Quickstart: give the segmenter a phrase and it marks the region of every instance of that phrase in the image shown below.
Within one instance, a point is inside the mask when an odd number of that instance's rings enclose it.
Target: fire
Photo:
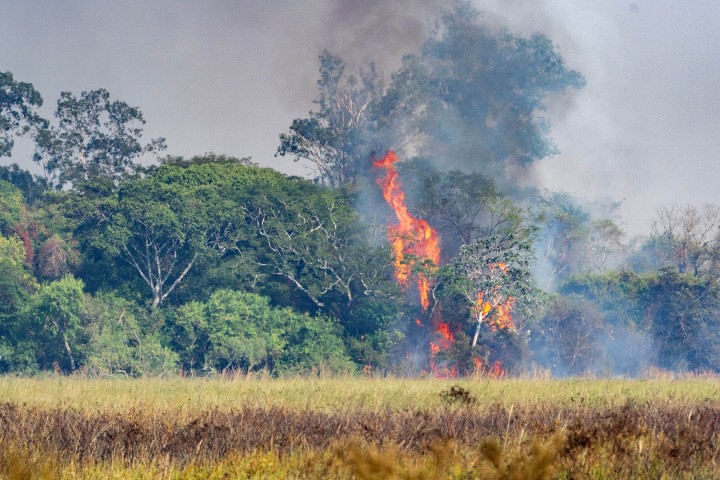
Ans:
[[[455,340],[448,324],[444,322],[440,322],[438,326],[437,331],[447,342],[451,343]]]
[[[514,297],[508,297],[504,299],[500,299],[491,295],[490,301],[485,301],[485,296],[483,292],[478,292],[475,309],[477,313],[493,331],[509,329],[514,331],[515,327],[511,313],[515,301]],[[489,315],[493,312],[492,316]]]
[[[486,377],[497,379],[502,378],[507,376],[507,371],[502,366],[501,362],[496,360],[491,367],[486,370],[483,361],[477,357],[473,357],[474,367],[474,374]]]
[[[449,350],[455,341],[453,333],[449,324],[439,320],[439,316],[434,316],[433,321],[433,325],[435,325],[435,332],[438,334],[434,341],[430,341],[430,369],[434,376],[441,378],[453,378],[458,375],[457,366],[449,365],[445,361],[438,362],[436,358],[440,352]]]
[[[385,174],[377,180],[385,200],[392,209],[398,221],[396,225],[389,226],[387,234],[393,252],[395,276],[399,284],[405,289],[409,288],[412,278],[417,286],[423,311],[427,312],[430,306],[431,281],[424,273],[412,273],[416,265],[426,265],[431,270],[437,268],[440,258],[439,236],[426,220],[415,218],[409,211],[405,203],[405,197],[395,164],[399,160],[393,151],[389,151],[384,158],[373,161],[374,167],[385,170]],[[437,358],[438,354],[449,350],[455,340],[450,324],[442,321],[439,309],[435,309],[429,323],[436,334],[429,344],[430,349],[429,364],[431,372],[437,377],[457,377],[458,367]],[[514,299],[508,298],[502,300],[491,292],[487,295],[480,291],[477,298],[476,314],[495,330],[508,328],[514,329],[511,313]],[[495,378],[504,377],[506,373],[499,362],[495,362],[491,367],[487,368],[479,358],[473,357],[475,369]],[[493,273],[504,274],[508,268],[506,264],[498,262],[490,267]],[[415,324],[421,328],[426,327],[422,320],[416,319]]]
[[[497,287],[493,291],[489,292],[478,291],[474,310],[480,324],[484,320],[493,331],[508,329],[513,331],[515,327],[511,314],[515,299],[513,296],[504,297],[498,294]],[[501,274],[506,274],[508,267],[507,263],[499,262],[488,266],[491,274],[498,272]]]
[[[385,175],[377,181],[382,190],[384,198],[394,211],[398,224],[388,228],[388,236],[392,246],[396,278],[399,284],[407,288],[414,264],[418,261],[422,263],[430,261],[432,266],[438,266],[440,256],[439,239],[437,233],[425,220],[416,218],[411,215],[404,201],[405,197],[397,170],[394,165],[399,160],[393,151],[389,151],[384,158],[373,162],[374,166],[386,170]],[[419,292],[421,305],[425,311],[430,307],[430,282],[424,274],[418,274],[417,288]]]

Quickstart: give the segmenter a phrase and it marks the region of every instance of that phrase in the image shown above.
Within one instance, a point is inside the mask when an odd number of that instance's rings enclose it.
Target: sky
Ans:
[[[44,1],[2,0],[0,20],[0,71],[11,71],[17,80],[31,82],[46,100],[41,113],[50,118],[60,93],[106,88],[113,98],[141,108],[146,120],[146,138],[165,136],[169,154],[190,156],[211,151],[241,157],[251,156],[258,164],[301,175],[305,170],[287,158],[275,158],[279,134],[287,130],[293,118],[306,116],[315,97],[319,53],[327,48],[357,67],[374,60],[387,75],[400,64],[402,54],[417,51],[441,2],[426,0],[242,0],[234,1],[130,0]],[[553,41],[571,69],[579,70],[587,79],[586,88],[548,101],[551,135],[561,153],[536,163],[533,176],[539,188],[571,193],[586,201],[622,201],[620,221],[630,235],[646,233],[657,205],[720,203],[720,93],[720,2],[712,0],[474,0],[485,22],[526,36],[541,31]],[[16,163],[32,169],[30,144],[19,142],[12,158],[1,158],[0,164]]]

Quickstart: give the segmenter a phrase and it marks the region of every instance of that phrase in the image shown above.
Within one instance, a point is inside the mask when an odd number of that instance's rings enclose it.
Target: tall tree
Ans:
[[[85,315],[86,307],[83,282],[70,276],[66,276],[61,279],[41,286],[31,299],[29,312],[32,324],[38,333],[38,352],[39,362],[42,367],[49,368],[56,362],[64,371],[73,372],[81,363],[84,352],[81,347],[86,344]]]
[[[26,134],[34,127],[43,127],[47,123],[36,112],[36,108],[42,106],[43,101],[41,95],[34,89],[33,84],[15,81],[12,72],[0,72],[0,156],[10,156],[14,143],[13,137]]]
[[[262,274],[288,282],[317,308],[326,309],[337,316],[350,308],[357,298],[387,294],[388,268],[391,262],[387,250],[369,245],[364,239],[365,229],[359,217],[342,197],[335,192],[323,189],[301,179],[288,179],[277,184],[275,189],[258,192],[241,207],[251,227],[252,243],[257,254],[253,260]],[[244,247],[244,241],[235,246]]]
[[[317,182],[333,187],[337,187],[352,183],[359,177],[365,176],[370,169],[370,157],[372,153],[372,143],[370,139],[373,132],[373,104],[378,101],[382,94],[382,87],[378,74],[371,64],[369,71],[361,71],[358,76],[346,74],[344,62],[338,57],[324,50],[320,57],[320,78],[317,83],[319,91],[316,101],[317,111],[311,111],[309,118],[294,119],[287,133],[280,134],[280,145],[277,151],[280,156],[291,155],[296,161],[303,160],[309,161]]]
[[[209,231],[214,227],[211,217],[211,205],[201,197],[199,190],[188,185],[167,183],[157,176],[125,182],[116,193],[111,196],[90,201],[82,197],[73,199],[68,206],[67,213],[80,219],[75,232],[86,251],[96,249],[127,264],[142,281],[150,292],[153,307],[159,307],[187,275],[200,254],[206,251]]]
[[[124,102],[110,99],[110,93],[104,89],[81,92],[80,99],[69,92],[62,92],[56,110],[57,125],[38,131],[36,138],[37,149],[33,159],[43,166],[46,176],[58,187],[83,181],[102,179],[118,180],[136,172],[140,167],[135,161],[147,153],[155,153],[165,149],[165,140],[161,138],[152,139],[147,143],[142,142],[144,118],[139,108],[130,106]]]
[[[495,179],[501,190],[517,187],[516,174],[522,168],[557,151],[548,135],[550,123],[541,116],[550,95],[561,94],[572,88],[581,88],[585,81],[581,74],[568,68],[559,52],[548,38],[540,34],[525,38],[491,28],[482,23],[478,12],[467,2],[458,2],[444,13],[419,53],[405,56],[401,68],[392,75],[387,87],[372,66],[358,76],[346,74],[342,59],[327,52],[322,54],[317,101],[318,109],[305,118],[294,120],[288,133],[281,135],[278,154],[309,161],[319,181],[330,186],[351,184],[369,173],[372,154],[393,148],[406,159],[418,155],[430,159],[444,169],[470,169]]]
[[[23,329],[22,314],[32,293],[36,289],[37,285],[25,260],[25,248],[21,241],[13,237],[7,237],[0,235],[0,371],[6,371],[12,368],[20,368],[32,363],[29,359],[32,355],[27,347],[27,331]]]
[[[499,33],[482,23],[479,13],[468,3],[461,2],[444,14],[419,54],[406,56],[402,67],[394,76],[383,102],[388,128],[402,127],[401,134],[416,152],[449,169],[458,168],[475,170],[495,179],[503,191],[509,186],[516,186],[513,172],[557,151],[548,136],[549,123],[539,115],[546,107],[546,97],[584,86],[584,78],[578,72],[568,69],[562,57],[549,39],[540,33],[527,38],[515,36],[506,31]]]

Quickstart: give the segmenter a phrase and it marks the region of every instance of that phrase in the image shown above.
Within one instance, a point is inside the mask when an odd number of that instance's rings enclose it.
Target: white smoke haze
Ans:
[[[216,2],[110,1],[25,2],[12,0],[4,2],[0,19],[0,70],[13,72],[16,79],[33,83],[45,100],[44,115],[50,117],[60,92],[107,88],[113,97],[141,108],[147,121],[146,137],[166,136],[170,154],[190,156],[210,151],[254,158],[255,162],[299,175],[306,171],[287,158],[274,158],[279,136],[294,118],[306,116],[315,96],[319,53],[326,48],[343,57],[351,70],[374,61],[387,76],[400,65],[402,54],[417,52],[443,2],[427,0],[373,1]],[[657,204],[719,202],[720,96],[715,93],[720,72],[720,2],[633,1],[579,2],[575,0],[474,0],[489,25],[525,35],[540,31],[554,41],[569,67],[586,75],[587,87],[550,101],[547,115],[552,125],[551,135],[562,153],[536,163],[531,179],[541,188],[565,191],[588,200],[624,200],[621,214],[629,234],[646,233]],[[28,142],[20,142],[13,157],[1,159],[2,164],[16,162],[25,168],[33,168]]]

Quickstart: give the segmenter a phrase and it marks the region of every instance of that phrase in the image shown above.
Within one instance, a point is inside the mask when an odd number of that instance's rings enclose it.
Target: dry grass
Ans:
[[[720,478],[720,391],[717,379],[628,381],[624,380],[522,380],[446,382],[433,380],[367,379],[203,380],[183,379],[157,380],[19,379],[0,379],[0,478],[413,478],[505,478]],[[447,401],[461,397],[469,401]]]
[[[333,411],[348,409],[374,411],[390,409],[434,409],[443,405],[440,393],[458,384],[476,398],[479,406],[497,402],[504,406],[543,403],[571,405],[580,402],[593,405],[618,405],[628,401],[673,400],[679,402],[694,402],[707,399],[720,401],[720,381],[715,377],[663,377],[640,380],[618,379],[544,379],[462,380],[342,377],[338,378],[288,378],[278,379],[242,376],[232,379],[182,378],[158,379],[129,379],[121,378],[89,379],[82,377],[18,378],[0,376],[0,401],[44,407],[75,407],[85,409],[170,409],[182,411],[203,410],[214,407],[227,408],[240,406],[277,407],[300,410]]]

